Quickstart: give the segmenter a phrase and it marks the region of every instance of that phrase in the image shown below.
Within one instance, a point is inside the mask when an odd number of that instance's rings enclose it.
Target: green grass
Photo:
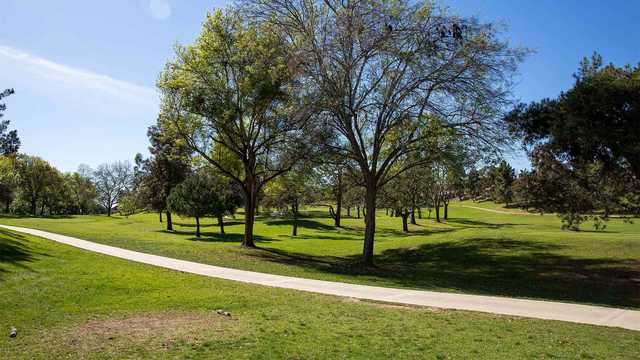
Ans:
[[[378,212],[375,262],[377,267],[373,269],[361,268],[358,263],[362,249],[363,219],[343,219],[343,228],[335,229],[324,210],[307,211],[297,238],[290,236],[290,221],[276,218],[260,218],[255,227],[259,250],[246,250],[239,247],[243,229],[240,216],[226,227],[228,234],[221,237],[214,220],[205,220],[204,236],[198,240],[194,235],[193,220],[176,218],[176,232],[170,233],[164,231],[155,214],[142,214],[130,217],[81,216],[61,218],[1,218],[0,223],[37,228],[134,250],[217,265],[263,272],[311,278],[386,286],[554,300],[634,308],[640,306],[640,223],[628,224],[619,219],[610,220],[606,231],[594,231],[585,223],[581,232],[562,231],[557,216],[524,215],[492,212],[466,207],[471,206],[510,212],[518,210],[500,208],[493,203],[454,203],[450,210],[450,218],[446,223],[438,224],[429,219],[418,220],[419,226],[410,225],[410,234],[401,233],[401,219],[385,216],[384,211]]]
[[[0,359],[30,359],[85,358],[108,359],[138,358],[243,359],[457,359],[466,358],[517,359],[629,359],[638,358],[640,332],[559,322],[515,318],[467,312],[392,307],[315,294],[256,286],[186,274],[91,253],[31,236],[0,230]],[[231,319],[214,313],[218,307],[232,312]],[[6,336],[11,326],[18,327],[18,337],[13,339]],[[103,221],[103,224],[122,224],[128,220]]]

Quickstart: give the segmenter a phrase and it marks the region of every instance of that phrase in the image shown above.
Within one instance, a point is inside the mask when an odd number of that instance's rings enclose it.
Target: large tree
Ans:
[[[476,19],[453,16],[424,1],[324,0],[245,0],[252,15],[278,28],[281,33],[288,35],[294,52],[302,61],[306,84],[315,90],[314,104],[341,140],[334,149],[357,164],[365,188],[366,222],[363,251],[364,264],[373,264],[377,191],[397,175],[420,163],[403,161],[403,167],[396,164],[418,149],[426,134],[423,129],[435,115],[442,119],[445,126],[486,144],[496,144],[501,131],[497,116],[508,100],[510,78],[525,52],[508,46],[500,37],[492,24],[479,23]]]
[[[292,96],[302,94],[302,89],[293,82],[297,64],[288,55],[288,49],[280,34],[265,26],[252,23],[232,9],[220,10],[208,15],[200,35],[193,45],[177,47],[175,60],[169,62],[159,81],[159,86],[163,93],[165,121],[170,122],[191,148],[221,172],[241,186],[245,200],[245,230],[242,246],[254,248],[253,227],[258,197],[261,188],[270,181],[289,170],[298,157],[309,154],[298,149],[307,143],[299,140],[306,117],[305,112],[298,111]],[[232,157],[221,160],[211,154],[217,145],[223,153]]]
[[[611,65],[604,66],[602,59],[597,53],[590,59],[584,58],[575,77],[575,83],[572,88],[555,98],[518,106],[506,118],[512,132],[522,138],[532,160],[533,170],[518,186],[525,186],[536,197],[528,196],[529,204],[521,205],[561,214],[566,228],[577,229],[579,223],[591,217],[599,221],[607,218],[612,211],[627,214],[640,212],[640,130],[640,66],[633,67],[628,65],[621,68]]]

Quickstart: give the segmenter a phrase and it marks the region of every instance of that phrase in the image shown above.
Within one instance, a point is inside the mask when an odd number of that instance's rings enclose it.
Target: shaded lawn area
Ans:
[[[125,218],[98,216],[84,216],[54,219],[34,218],[1,218],[0,223],[38,228],[124,248],[221,266],[293,276],[385,286],[554,300],[634,308],[640,308],[640,224],[627,224],[618,219],[611,220],[605,232],[590,231],[588,223],[581,232],[561,231],[558,217],[493,213],[464,207],[478,205],[470,202],[451,206],[449,221],[440,225],[429,219],[418,220],[418,225],[411,225],[409,234],[401,232],[401,219],[385,216],[383,211],[378,212],[375,268],[364,268],[359,265],[362,243],[363,219],[345,218],[343,228],[336,229],[325,211],[307,211],[299,223],[299,236],[291,237],[291,220],[263,216],[257,222],[255,232],[259,250],[248,250],[239,248],[243,230],[242,217],[227,220],[226,235],[219,234],[216,220],[206,219],[201,239],[194,236],[193,220],[177,218],[175,232],[165,232],[154,214],[143,214]],[[488,203],[482,203],[482,207],[491,209]]]
[[[276,289],[202,277],[136,263],[88,252],[34,237],[1,231],[0,246],[23,249],[29,256],[1,257],[0,265],[4,275],[0,280],[0,329],[18,328],[18,338],[0,337],[0,359],[59,359],[66,358],[107,359],[139,358],[240,359],[311,359],[315,358],[384,359],[450,359],[473,358],[510,359],[518,358],[597,359],[628,359],[636,357],[640,332],[551,321],[535,320],[468,312],[398,307],[282,289]],[[231,317],[216,315],[216,308],[231,312]]]

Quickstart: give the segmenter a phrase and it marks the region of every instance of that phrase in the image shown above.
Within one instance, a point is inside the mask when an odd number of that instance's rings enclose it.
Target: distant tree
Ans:
[[[20,188],[20,193],[23,198],[29,205],[29,211],[33,216],[37,216],[38,204],[46,204],[45,196],[55,182],[58,175],[56,170],[46,161],[36,156],[20,155],[16,164],[19,179],[18,183]]]
[[[71,173],[65,175],[65,181],[70,191],[71,198],[69,200],[72,205],[73,213],[82,214],[87,214],[91,212],[95,209],[95,204],[97,196],[96,188],[90,177],[90,173],[85,172],[81,167],[78,172]]]
[[[4,205],[5,212],[9,213],[11,203],[14,199],[18,190],[19,190],[18,185],[19,178],[16,169],[16,165],[17,157],[13,155],[7,156],[0,156],[0,200]]]
[[[134,214],[138,211],[138,204],[137,199],[135,194],[131,193],[127,193],[122,195],[121,195],[118,201],[117,208],[118,212],[123,216],[128,217]]]
[[[109,164],[101,164],[93,173],[93,180],[96,187],[97,197],[98,201],[106,212],[108,216],[111,216],[112,211],[117,204],[120,197],[132,189],[133,179],[133,170],[131,164],[126,161],[119,161]]]
[[[493,192],[493,199],[497,202],[505,203],[507,205],[512,202],[513,196],[513,191],[512,187],[515,180],[515,170],[504,160],[502,160],[496,169],[495,172]]]
[[[7,132],[10,121],[8,120],[0,120],[0,151],[3,155],[16,154],[19,149],[21,144],[16,130],[14,130]],[[15,93],[14,89],[6,89],[0,93],[0,100],[6,97]],[[3,112],[6,110],[6,106],[4,103],[0,103],[0,119],[4,116]]]
[[[317,178],[318,174],[314,172],[309,164],[300,164],[288,173],[281,176],[265,188],[265,194],[264,205],[271,207],[276,208],[285,214],[290,214],[293,223],[292,232],[292,236],[297,236],[298,232],[298,222],[300,215],[300,207],[314,202],[319,200],[320,186]]]
[[[220,188],[217,186],[216,181],[211,173],[205,170],[201,170],[190,175],[181,183],[173,188],[168,199],[169,209],[183,216],[187,216],[195,218],[196,222],[196,236],[200,238],[200,219],[204,217],[221,214],[226,211],[224,201],[224,199],[219,192]],[[221,222],[221,231],[224,225]]]

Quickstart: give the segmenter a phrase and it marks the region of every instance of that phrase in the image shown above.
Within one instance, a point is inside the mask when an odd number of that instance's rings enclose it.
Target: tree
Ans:
[[[14,130],[7,132],[8,127],[10,123],[10,120],[0,120],[0,151],[4,156],[17,153],[21,144],[16,130]],[[0,100],[6,97],[15,93],[14,89],[6,89],[0,93]],[[4,103],[0,103],[0,119],[4,116],[3,112],[6,110],[6,106]]]
[[[513,134],[521,137],[534,165],[532,173],[528,177],[527,185],[536,198],[530,197],[528,206],[533,205],[540,210],[559,213],[564,222],[564,227],[577,230],[580,222],[592,217],[596,222],[596,226],[600,228],[602,219],[607,219],[610,213],[614,211],[622,214],[640,214],[640,158],[640,146],[637,140],[640,136],[640,66],[634,67],[628,65],[621,68],[611,65],[603,66],[602,58],[595,53],[590,60],[586,58],[581,62],[573,87],[554,99],[519,105],[505,118]]]
[[[108,216],[111,216],[112,210],[117,204],[121,196],[131,190],[133,181],[133,170],[130,163],[126,161],[118,161],[110,164],[101,164],[93,174],[93,178],[96,188],[98,201],[107,213]]]
[[[0,201],[4,203],[5,212],[8,213],[10,210],[10,206],[16,195],[18,188],[18,184],[19,178],[16,169],[16,164],[17,158],[14,154],[9,156],[0,156]]]
[[[19,178],[19,186],[21,190],[21,195],[25,201],[29,204],[29,211],[33,216],[37,216],[37,207],[39,203],[44,207],[45,201],[43,201],[47,191],[56,180],[57,172],[48,162],[36,156],[20,155],[17,162],[17,171]]]
[[[298,111],[292,96],[303,92],[294,82],[295,63],[289,62],[288,50],[281,36],[267,27],[250,22],[231,8],[224,11],[220,10],[208,15],[199,37],[193,45],[176,47],[176,61],[169,62],[159,81],[159,86],[163,93],[164,120],[172,124],[188,146],[224,174],[242,187],[245,206],[245,229],[242,247],[254,247],[253,228],[258,194],[265,184],[288,171],[298,158],[309,153],[300,149],[306,143],[298,140],[307,118],[305,111]],[[229,162],[219,160],[211,155],[213,146],[220,147],[242,165],[240,169],[229,166]]]
[[[166,228],[168,232],[173,230],[171,213],[167,205],[167,199],[172,189],[185,179],[190,170],[190,158],[191,152],[182,139],[164,126],[159,120],[157,125],[148,128],[147,135],[151,144],[149,148],[151,155],[149,159],[144,160],[140,158],[138,166],[142,174],[138,186],[138,194],[152,209],[159,212],[162,223],[162,212],[166,212]]]
[[[495,176],[494,192],[493,197],[494,201],[504,203],[508,206],[512,202],[513,196],[513,191],[512,187],[515,180],[515,170],[504,160],[502,160],[496,169]]]
[[[194,217],[196,221],[196,236],[200,238],[200,219],[206,216],[222,214],[226,210],[223,198],[219,193],[219,189],[213,176],[208,171],[200,170],[200,171],[190,175],[181,183],[172,190],[168,199],[169,209],[181,215],[185,216]],[[221,222],[221,233],[223,230],[223,225]]]
[[[117,207],[118,212],[123,216],[127,218],[131,215],[135,214],[138,208],[137,200],[135,194],[127,193],[120,196]]]
[[[97,195],[96,188],[90,177],[90,173],[83,173],[84,171],[81,167],[77,172],[65,175],[65,181],[70,191],[71,198],[67,199],[71,202],[73,208],[72,212],[79,214],[87,214],[93,211],[95,207],[95,203]]]
[[[300,207],[318,200],[319,189],[317,175],[313,170],[309,164],[298,164],[293,170],[281,176],[265,188],[265,194],[264,205],[276,208],[285,214],[289,214],[292,218],[292,236],[297,236],[298,232],[298,222],[300,215]]]
[[[301,61],[305,84],[314,90],[313,101],[321,119],[328,122],[341,139],[333,149],[356,163],[365,189],[366,221],[363,251],[363,263],[372,265],[375,231],[377,191],[396,176],[419,163],[404,161],[402,168],[396,164],[418,149],[426,134],[422,131],[435,114],[441,116],[444,125],[484,144],[499,144],[502,125],[497,116],[505,105],[509,94],[508,80],[525,53],[519,49],[512,49],[498,38],[496,28],[491,24],[481,24],[474,19],[466,19],[450,15],[425,2],[393,1],[348,1],[246,0],[247,8],[254,17],[270,24],[289,36],[293,51]]]

